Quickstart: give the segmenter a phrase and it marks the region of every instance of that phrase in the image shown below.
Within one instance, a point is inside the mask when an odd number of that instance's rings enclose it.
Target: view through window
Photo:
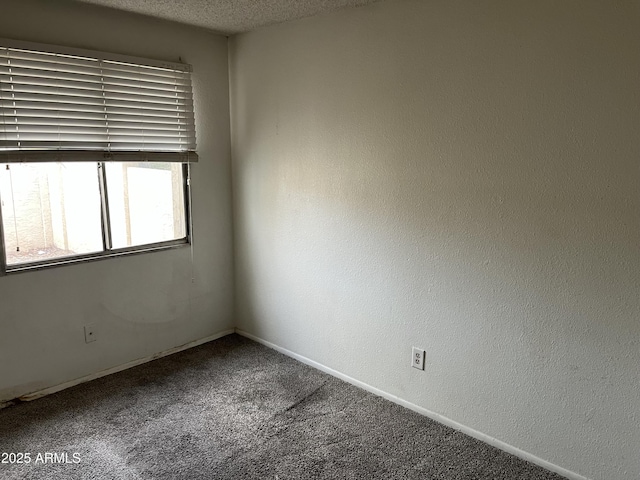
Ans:
[[[184,169],[181,163],[141,162],[114,162],[106,164],[91,162],[58,163],[5,164],[0,166],[0,193],[6,262],[9,266],[101,253],[182,240],[186,242],[187,226]]]

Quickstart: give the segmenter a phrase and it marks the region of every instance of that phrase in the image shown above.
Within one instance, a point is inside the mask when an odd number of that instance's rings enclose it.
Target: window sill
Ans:
[[[188,238],[181,239],[158,243],[112,250],[103,252],[99,252],[66,257],[62,257],[57,259],[50,259],[39,262],[33,262],[10,265],[6,267],[5,275],[11,275],[19,273],[77,264],[90,262],[107,259],[153,252],[163,251],[190,246],[191,244]]]

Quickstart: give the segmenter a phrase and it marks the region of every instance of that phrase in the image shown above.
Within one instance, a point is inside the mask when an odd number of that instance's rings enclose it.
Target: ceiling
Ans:
[[[205,28],[220,33],[229,35],[248,31],[262,26],[310,16],[320,13],[351,6],[356,6],[372,3],[379,0],[77,0],[82,2],[136,13]]]

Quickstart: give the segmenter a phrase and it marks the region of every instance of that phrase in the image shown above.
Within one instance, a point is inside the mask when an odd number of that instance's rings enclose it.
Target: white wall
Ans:
[[[193,65],[197,136],[200,162],[193,167],[194,263],[188,248],[140,255],[0,277],[0,402],[110,368],[233,328],[234,323],[228,87],[227,39],[201,30],[65,1],[3,0],[0,18],[0,37],[78,47],[171,61],[182,60]],[[96,323],[98,339],[95,343],[84,344],[83,325]],[[196,282],[191,284],[192,270]]]
[[[263,29],[231,39],[230,57],[238,328],[569,470],[595,479],[620,480],[640,477],[640,307],[640,54],[640,12],[637,2],[492,0],[488,1],[390,1]],[[409,367],[412,345],[427,349],[424,373]]]

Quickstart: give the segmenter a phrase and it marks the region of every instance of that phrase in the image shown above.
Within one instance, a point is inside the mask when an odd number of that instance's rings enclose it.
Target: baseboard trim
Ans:
[[[342,380],[377,395],[459,431],[515,456],[572,480],[589,480],[588,478],[554,464],[483,433],[439,414],[414,404],[342,373],[301,355],[240,329],[235,329],[236,333],[259,343]]]
[[[47,388],[23,395],[17,398],[18,401],[31,401],[86,382],[90,381],[128,369],[187,349],[195,347],[234,333],[236,329],[228,329],[210,336],[181,345],[149,356],[134,360],[118,366],[107,369]],[[8,401],[4,402],[0,402],[0,409],[7,406],[12,405],[15,401]]]

